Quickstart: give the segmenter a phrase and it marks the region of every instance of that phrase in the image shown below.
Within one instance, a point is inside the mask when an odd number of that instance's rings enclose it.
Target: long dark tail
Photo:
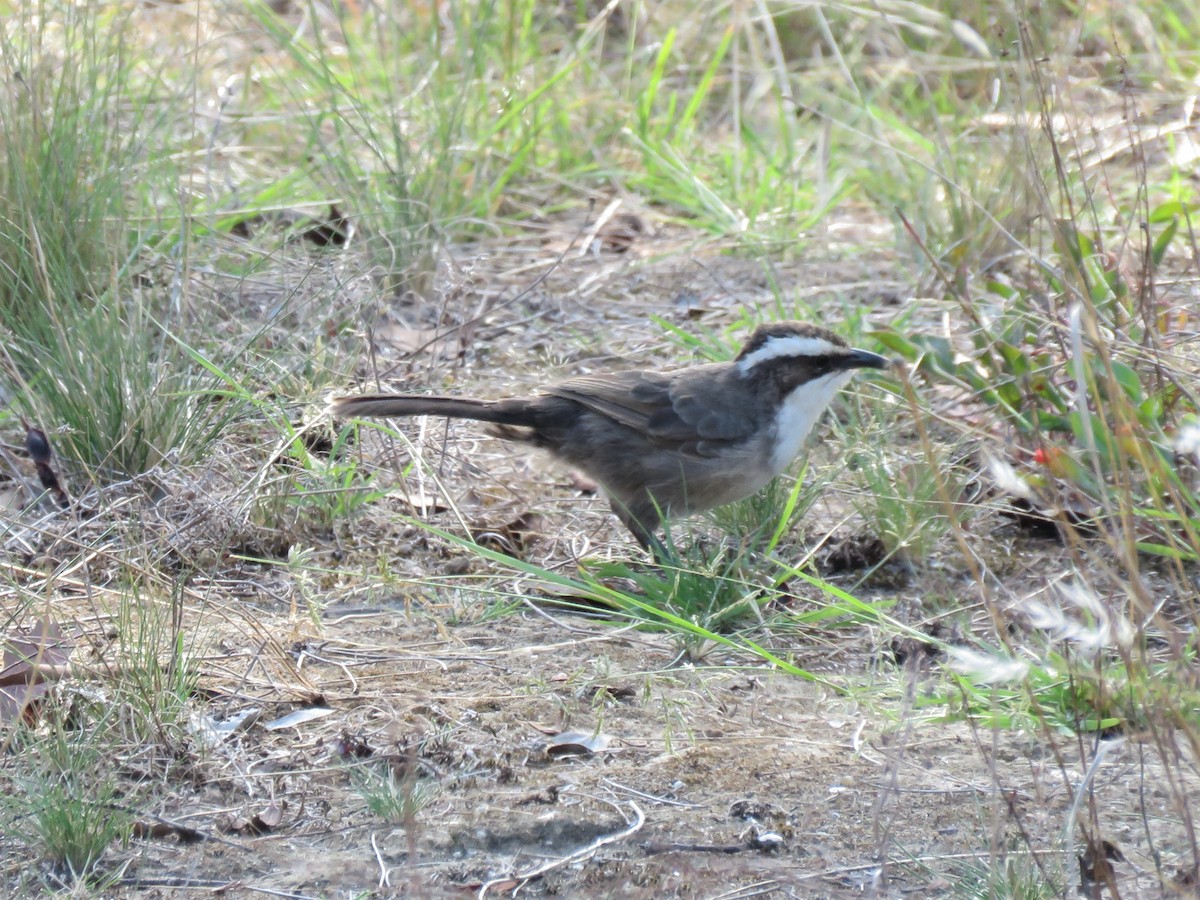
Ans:
[[[488,401],[462,398],[397,394],[367,394],[358,396],[336,397],[330,401],[329,411],[337,417],[383,417],[429,415],[474,420],[507,426],[532,427],[536,425],[534,412],[527,401],[515,400]]]

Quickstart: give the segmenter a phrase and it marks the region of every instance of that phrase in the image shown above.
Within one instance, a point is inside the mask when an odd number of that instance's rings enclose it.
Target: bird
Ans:
[[[698,513],[751,496],[788,468],[823,411],[859,369],[884,369],[891,363],[878,353],[851,347],[844,338],[819,325],[787,321],[757,326],[732,361],[695,365],[668,371],[642,369],[585,375],[544,386],[532,397],[491,400],[389,393],[334,396],[328,410],[336,418],[435,416],[488,422],[492,435],[540,448],[594,480],[606,495],[612,510],[642,548],[661,558],[671,558],[656,533],[666,520]]]

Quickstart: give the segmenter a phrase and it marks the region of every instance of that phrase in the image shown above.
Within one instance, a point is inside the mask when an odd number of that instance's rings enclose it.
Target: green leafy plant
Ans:
[[[1196,521],[1200,512],[1194,485],[1177,464],[1171,435],[1195,411],[1195,397],[1181,387],[1161,353],[1143,346],[1147,328],[1161,329],[1163,323],[1136,312],[1133,296],[1118,268],[1109,264],[1097,243],[1062,222],[1057,227],[1064,253],[1082,288],[1070,287],[1061,275],[1048,276],[1043,288],[1064,304],[1067,297],[1086,295],[1058,316],[1034,300],[1034,291],[996,282],[989,283],[990,294],[967,307],[974,320],[969,350],[938,334],[903,334],[889,328],[874,332],[879,342],[911,363],[928,382],[949,385],[1005,422],[1025,445],[1024,463],[1029,486],[1051,499],[1064,488],[1094,507],[1096,516],[1136,515],[1156,537],[1142,543],[1147,551],[1188,558],[1195,552]],[[1149,262],[1159,261],[1176,232],[1176,218],[1171,218],[1150,246]],[[1156,221],[1163,222],[1167,213],[1159,211]]]
[[[398,774],[394,765],[386,761],[378,765],[364,765],[349,769],[352,787],[365,802],[370,812],[395,825],[410,825],[421,811],[437,798],[441,788],[435,781],[419,777],[414,773]]]
[[[598,579],[622,579],[631,582],[641,603],[637,605],[618,605],[623,613],[641,622],[647,627],[673,631],[690,654],[697,655],[707,643],[705,632],[729,634],[748,626],[762,623],[765,608],[776,596],[771,586],[756,584],[742,557],[718,551],[714,558],[707,557],[702,550],[692,548],[675,564],[665,563],[650,569],[644,569],[625,563],[600,563],[589,574]],[[674,620],[682,620],[696,626],[695,630],[681,631],[674,627]],[[648,615],[643,603],[653,608],[654,613]]]
[[[256,498],[254,512],[255,519],[266,527],[290,534],[298,532],[324,532],[362,507],[387,496],[387,492],[364,486],[356,456],[351,452],[354,436],[354,429],[344,429],[330,437],[330,444],[319,453],[308,449],[305,435],[285,422],[279,426],[285,430],[284,451],[278,455],[279,474],[266,479]]]

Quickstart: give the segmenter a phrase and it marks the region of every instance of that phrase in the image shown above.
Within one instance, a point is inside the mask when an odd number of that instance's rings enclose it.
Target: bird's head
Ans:
[[[735,371],[770,410],[774,443],[766,470],[772,475],[781,473],[798,453],[811,429],[836,394],[860,368],[885,368],[890,364],[884,357],[869,351],[851,348],[842,337],[821,327],[799,322],[784,322],[759,327],[750,337],[734,363]]]
[[[778,381],[782,380],[792,386],[838,374],[850,375],[857,368],[887,368],[890,364],[886,358],[870,351],[852,348],[841,336],[819,326],[797,322],[781,322],[758,327],[746,342],[736,359],[737,370],[746,378],[767,375]]]

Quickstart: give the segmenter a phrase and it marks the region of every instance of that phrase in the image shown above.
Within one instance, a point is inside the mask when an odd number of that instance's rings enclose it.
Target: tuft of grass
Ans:
[[[138,122],[130,122],[124,109],[130,72],[120,19],[110,22],[113,31],[105,32],[99,15],[81,8],[68,10],[60,23],[27,8],[0,32],[0,60],[12,75],[0,95],[0,158],[5,163],[0,168],[0,319],[33,343],[45,343],[55,329],[71,324],[55,318],[89,308],[116,272],[129,263],[126,229],[127,184],[139,177]]]
[[[697,57],[693,41],[683,46],[683,28],[668,26],[648,63],[647,77],[635,85],[631,123],[626,129],[627,140],[640,155],[640,167],[630,175],[629,184],[640,193],[664,201],[697,224],[718,234],[734,234],[753,244],[784,240],[794,244],[796,234],[812,227],[845,196],[845,188],[834,186],[822,192],[801,174],[813,149],[795,123],[788,76],[772,45],[777,38],[772,20],[763,21],[761,33],[735,14],[712,31],[717,42]],[[759,73],[767,95],[751,101],[742,87],[741,54],[772,61],[761,65]],[[711,123],[722,119],[730,124],[719,142],[709,142]]]
[[[148,749],[166,759],[186,760],[191,742],[187,729],[199,678],[194,658],[199,654],[195,645],[196,623],[185,629],[183,625],[183,586],[178,585],[174,596],[165,599],[149,592],[130,590],[122,594],[116,612],[116,670],[112,675],[111,694],[105,700],[119,715],[111,722],[103,716],[103,706],[95,706],[80,696],[79,711],[81,715],[104,721],[115,730],[110,739],[120,745]]]
[[[637,597],[638,603],[615,604],[626,616],[648,628],[666,630],[674,635],[689,658],[698,659],[709,644],[707,633],[732,634],[764,622],[764,608],[777,596],[770,586],[756,583],[751,565],[740,555],[720,550],[711,556],[697,545],[685,551],[676,564],[663,563],[649,568],[618,562],[600,563],[589,570],[589,577],[600,579],[621,579],[632,584],[629,596]],[[681,628],[679,623],[687,623],[692,628]]]
[[[67,885],[93,881],[101,876],[104,855],[116,844],[127,844],[132,832],[133,816],[128,809],[127,788],[118,781],[106,746],[86,731],[69,730],[60,716],[51,726],[48,736],[17,735],[12,748],[20,756],[17,762],[10,761],[3,776],[9,787],[0,794],[0,808],[6,821],[4,829],[9,838],[23,842],[48,862],[53,876]]]
[[[388,293],[428,296],[440,244],[561,210],[570,197],[623,193],[716,235],[734,235],[748,245],[790,245],[847,194],[843,182],[807,177],[818,153],[796,124],[789,77],[777,49],[772,20],[718,11],[681,24],[671,9],[555,8],[529,0],[491,0],[433,8],[388,6],[336,7],[333,20],[310,4],[302,15],[322,24],[298,29],[296,18],[255,3],[252,14],[281,57],[259,82],[265,100],[285,120],[298,123],[303,139],[288,179],[298,202],[335,200],[356,224],[370,264]],[[746,59],[754,60],[755,76],[747,75]]]
[[[19,402],[32,420],[42,424],[63,457],[83,465],[91,479],[102,481],[143,473],[171,458],[186,463],[203,458],[238,410],[217,388],[219,382],[193,367],[192,357],[162,330],[139,299],[122,300],[113,292],[99,298],[92,308],[52,314],[51,319],[30,325],[37,330],[53,320],[43,343],[35,343],[27,332],[8,348],[7,376],[18,391]]]
[[[156,80],[137,80],[139,60],[128,43],[129,15],[86,4],[63,8],[61,17],[38,15],[24,6],[0,33],[0,60],[14,76],[0,93],[0,312],[0,323],[8,334],[0,369],[19,406],[53,438],[65,456],[80,462],[95,475],[107,477],[145,472],[170,454],[193,460],[210,445],[228,415],[207,389],[211,381],[196,373],[188,354],[159,322],[155,306],[133,277],[140,256],[163,238],[144,234],[134,222],[141,199],[134,186],[150,194],[158,178],[178,173],[156,169],[154,142],[163,138],[169,105],[151,102]]]
[[[533,0],[514,0],[505,3],[457,4],[442,11],[412,7],[338,7],[336,29],[314,28],[311,38],[297,36],[291,23],[262,4],[251,6],[258,23],[284,53],[291,67],[266,83],[280,107],[300,117],[314,165],[306,167],[314,189],[333,193],[356,223],[369,265],[389,294],[429,296],[441,240],[478,232],[495,213],[513,184],[541,168],[547,152],[567,151],[568,145],[547,137],[564,135],[563,84],[578,66],[590,32],[582,32],[579,46],[567,54],[546,53],[542,25],[557,31],[562,26]],[[436,64],[430,65],[428,50],[437,47]]]
[[[965,476],[940,453],[932,459],[897,452],[897,448],[879,442],[880,434],[859,436],[847,453],[848,465],[864,487],[853,495],[852,504],[864,521],[871,534],[882,540],[889,558],[899,558],[911,564],[923,563],[942,542],[952,527],[943,497],[958,498]],[[970,513],[969,507],[958,512],[960,521]]]
[[[166,601],[147,592],[130,589],[122,593],[111,616],[112,638],[101,661],[86,679],[67,679],[29,710],[29,719],[13,723],[5,735],[3,764],[0,768],[0,809],[6,838],[24,843],[47,861],[52,878],[64,884],[104,883],[104,856],[115,845],[128,843],[143,794],[153,790],[154,778],[176,776],[194,761],[189,723],[194,706],[197,680],[190,634],[182,625],[182,593]]]
[[[959,876],[960,880],[952,896],[964,900],[993,900],[997,898],[1010,898],[1014,900],[1051,900],[1062,895],[1065,889],[1061,875],[1053,878],[1032,857],[1030,852],[1015,847],[994,859],[981,859],[961,867]]]
[[[820,473],[810,478],[810,469],[806,460],[794,477],[781,476],[774,479],[760,491],[750,497],[712,510],[708,516],[729,539],[737,544],[739,557],[748,557],[758,554],[768,555],[774,552],[796,523],[802,521],[822,494],[829,481],[828,473]]]
[[[381,764],[359,766],[349,769],[352,787],[364,801],[369,811],[391,824],[410,826],[420,812],[436,799],[441,787],[434,781],[419,777],[415,771],[399,775],[391,763],[385,761]]]
[[[273,471],[261,472],[262,481],[255,495],[252,517],[255,522],[289,540],[294,536],[326,533],[338,522],[352,515],[356,510],[385,496],[387,492],[364,487],[356,455],[350,452],[355,440],[355,430],[350,428],[328,435],[315,434],[323,442],[327,436],[330,442],[318,452],[307,445],[314,437],[312,429],[298,429],[285,422],[276,422],[283,433],[281,448],[272,458]]]

